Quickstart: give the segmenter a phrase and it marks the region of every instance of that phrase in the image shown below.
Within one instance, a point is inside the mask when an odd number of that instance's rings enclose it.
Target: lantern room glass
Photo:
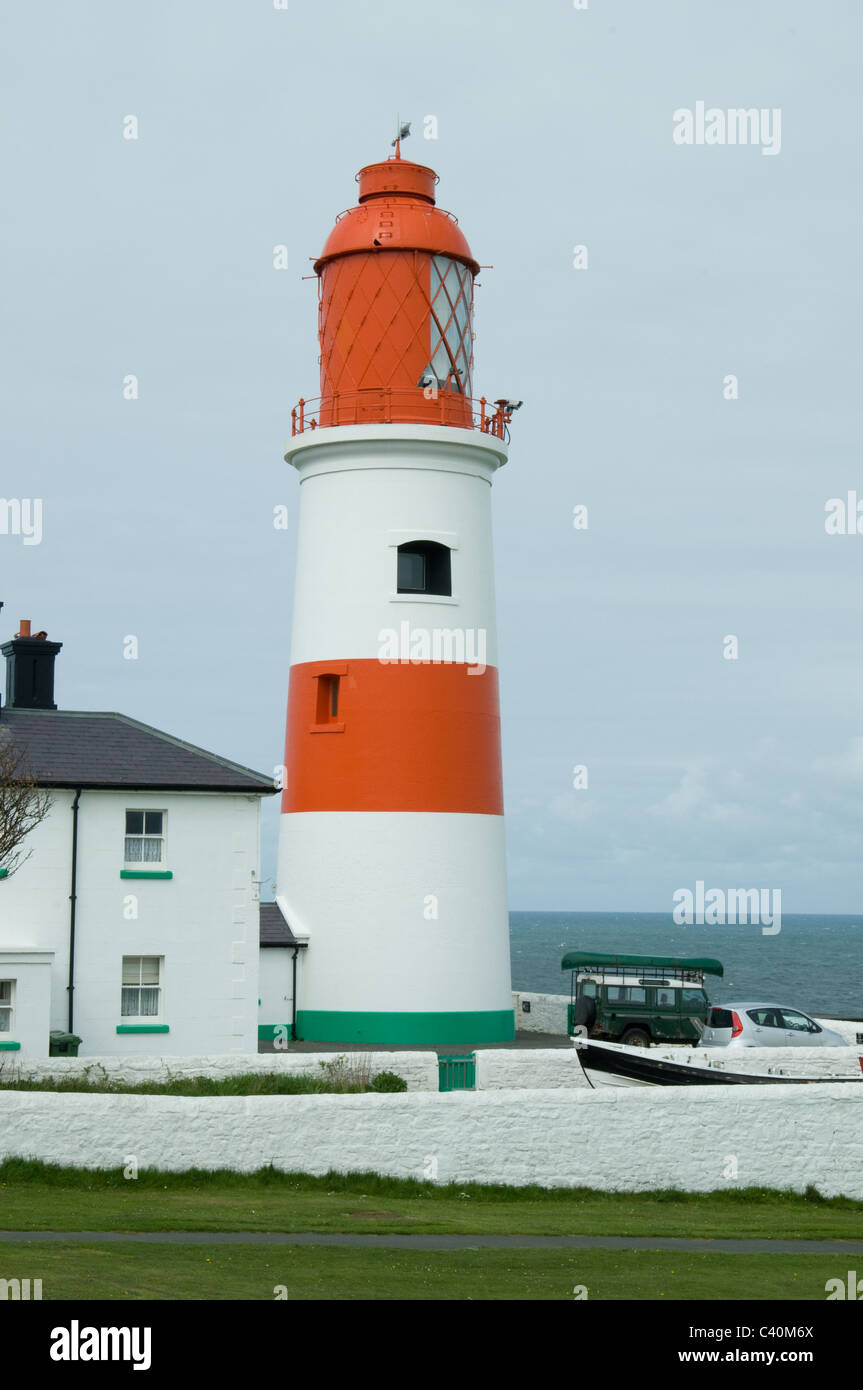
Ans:
[[[430,300],[432,312],[430,322],[430,359],[428,371],[440,388],[471,396],[472,320],[472,301],[473,277],[468,267],[447,257],[432,256],[430,267]]]

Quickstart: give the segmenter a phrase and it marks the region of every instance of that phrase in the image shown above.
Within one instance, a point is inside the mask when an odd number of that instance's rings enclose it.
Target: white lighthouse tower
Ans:
[[[300,516],[277,895],[292,928],[309,938],[296,1026],[299,1038],[374,1044],[472,1044],[514,1037],[506,889],[491,517],[491,483],[507,457],[508,403],[472,399],[473,281],[479,268],[453,216],[435,207],[435,172],[402,159],[397,145],[395,157],[359,171],[359,203],[338,218],[318,262],[321,397],[296,407],[287,459],[300,473]]]

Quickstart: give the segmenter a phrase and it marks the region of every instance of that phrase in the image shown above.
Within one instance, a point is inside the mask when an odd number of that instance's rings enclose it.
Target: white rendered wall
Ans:
[[[792,1086],[583,1091],[571,1089],[309,1097],[189,1098],[0,1092],[0,1158],[19,1156],[85,1167],[119,1167],[133,1154],[140,1165],[179,1171],[195,1167],[252,1171],[271,1163],[287,1172],[372,1171],[396,1177],[424,1178],[434,1157],[438,1182],[470,1181],[627,1191],[673,1188],[696,1191],[760,1185],[801,1191],[811,1184],[824,1194],[863,1199],[863,1087],[836,1083],[804,1088]]]
[[[504,824],[502,816],[319,812],[283,815],[279,850],[278,891],[285,897],[293,929],[309,933],[300,1008],[357,1011],[470,1011],[512,1009],[506,893]],[[429,895],[436,897],[436,918],[427,917]]]
[[[20,1058],[48,1057],[50,1023],[52,955],[50,951],[22,950],[7,950],[0,948],[0,980],[13,980],[13,1010],[11,1031],[0,1033],[0,1043],[17,1042],[21,1047],[15,1051],[0,1050],[0,1072],[4,1072],[15,1065]]]
[[[486,665],[497,665],[490,484],[494,472],[507,457],[504,444],[476,432],[435,426],[395,425],[323,430],[294,439],[289,456],[300,474],[300,504],[291,663],[378,657],[381,631],[408,620],[412,626],[485,630],[487,647]],[[453,597],[396,594],[396,546],[411,539],[436,539],[452,548]]]
[[[74,1030],[83,1040],[79,1055],[181,1053],[252,1051],[257,1047],[259,922],[255,880],[259,873],[259,798],[255,795],[83,791],[79,814]],[[50,1028],[66,1030],[68,1021],[68,963],[73,791],[56,791],[50,814],[28,839],[31,857],[12,877],[0,881],[0,944],[24,945],[54,951]],[[117,1025],[127,1023],[120,1015],[122,957],[130,954],[165,957],[163,1017],[170,1031],[164,1034],[116,1034]],[[172,880],[122,879],[126,809],[166,810],[167,852],[165,867],[173,872]]]

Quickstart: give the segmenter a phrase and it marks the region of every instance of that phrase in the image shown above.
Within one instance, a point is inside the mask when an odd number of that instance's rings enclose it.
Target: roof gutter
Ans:
[[[74,1031],[74,974],[77,897],[78,824],[79,804],[83,789],[79,787],[76,791],[72,807],[72,851],[70,897],[70,919],[68,993],[68,1031],[71,1035]]]

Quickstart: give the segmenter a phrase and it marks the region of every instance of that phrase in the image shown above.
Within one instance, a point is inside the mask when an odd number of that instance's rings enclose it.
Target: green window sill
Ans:
[[[169,880],[173,878],[173,871],[160,871],[130,870],[124,869],[120,871],[120,879],[158,879]]]
[[[20,1042],[14,1041],[0,1041],[0,1051],[13,1051],[20,1050],[21,1046]]]
[[[136,1034],[169,1033],[169,1026],[162,1024],[136,1024],[134,1025],[116,1025],[116,1034]]]

